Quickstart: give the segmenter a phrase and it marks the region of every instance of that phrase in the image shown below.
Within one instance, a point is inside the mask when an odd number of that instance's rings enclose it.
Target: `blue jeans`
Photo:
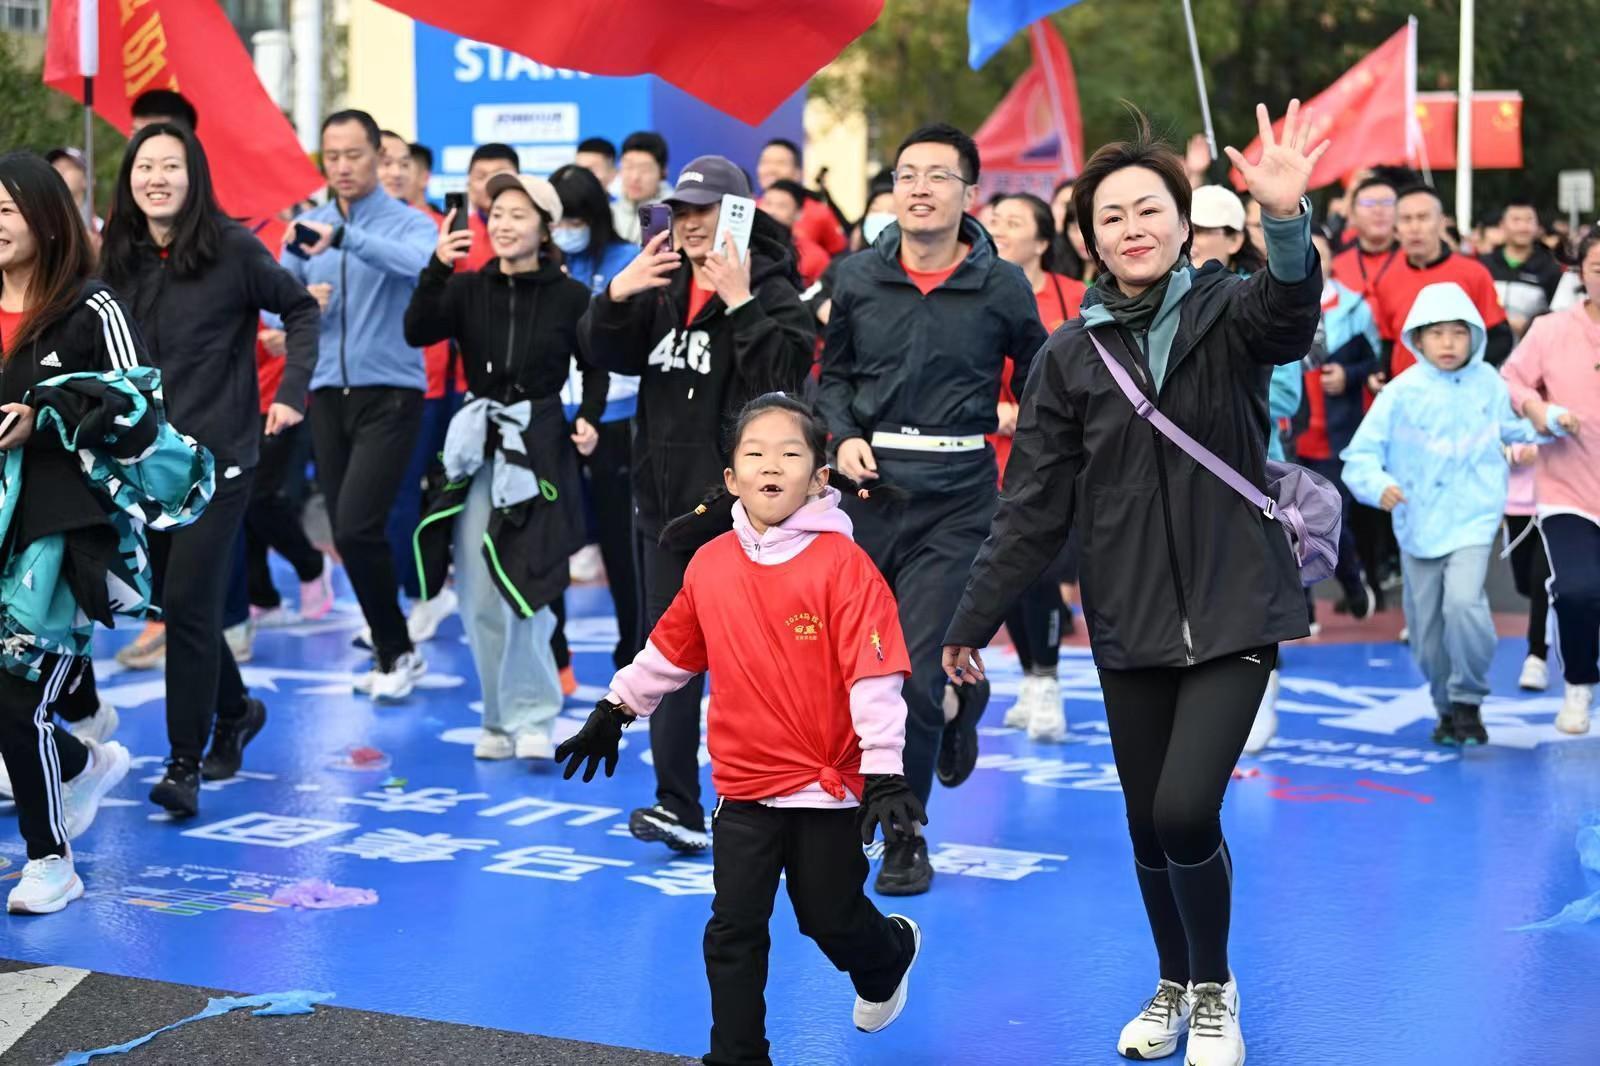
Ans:
[[[1492,544],[1459,549],[1438,559],[1421,559],[1402,552],[1402,570],[1404,578],[1404,606],[1412,654],[1429,683],[1435,708],[1443,715],[1455,703],[1481,705],[1489,690],[1487,677],[1495,649],[1496,637],[1485,585]]]
[[[491,492],[492,472],[486,465],[474,478],[462,511],[455,519],[453,552],[455,580],[464,628],[480,680],[484,704],[483,728],[515,736],[524,733],[548,734],[564,700],[550,640],[555,624],[554,612],[546,605],[529,618],[522,618],[503,597],[492,578],[483,555],[483,542],[492,512]]]

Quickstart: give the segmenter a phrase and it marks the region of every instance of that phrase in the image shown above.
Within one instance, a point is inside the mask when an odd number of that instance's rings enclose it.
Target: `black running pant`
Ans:
[[[1600,525],[1581,516],[1564,514],[1540,518],[1540,527],[1548,554],[1561,657],[1564,665],[1564,679],[1568,684],[1593,686],[1600,683]]]
[[[1548,591],[1550,572],[1542,538],[1537,529],[1528,529],[1536,521],[1532,515],[1506,515],[1508,542],[1517,542],[1510,555],[1512,574],[1517,592],[1529,600],[1528,627],[1528,654],[1542,660],[1548,658],[1548,617],[1550,606]]]
[[[274,436],[262,435],[253,488],[245,519],[250,604],[271,609],[281,604],[281,597],[272,580],[267,551],[275,551],[291,564],[302,584],[316,580],[323,573],[324,559],[304,531],[299,507],[286,491],[291,466],[298,459],[303,463],[309,428],[302,422]]]
[[[11,778],[20,831],[30,860],[53,855],[66,856],[68,841],[64,808],[63,784],[82,773],[89,759],[86,747],[66,730],[58,728],[52,720],[52,708],[70,682],[76,665],[74,659],[46,654],[38,681],[30,681],[0,669],[0,755]]]
[[[1186,975],[1195,981],[1227,981],[1227,945],[1231,908],[1231,867],[1220,824],[1221,803],[1278,656],[1275,645],[1216,658],[1191,667],[1099,670],[1113,751],[1122,788],[1140,883],[1164,975]],[[1167,869],[1171,895],[1155,890],[1146,873]]]
[[[859,996],[873,1003],[891,999],[912,959],[913,941],[909,930],[881,914],[862,890],[868,871],[857,826],[859,809],[771,808],[756,802],[722,801],[714,817],[714,900],[703,940],[712,1007],[711,1050],[703,1062],[717,1066],[769,1064],[764,992],[767,981],[771,915],[779,882],[783,875],[800,931],[814,941],[838,970],[848,973]]]
[[[421,390],[385,387],[362,387],[349,389],[325,388],[314,392],[310,415],[318,476],[332,526],[335,545],[368,624],[380,664],[387,664],[412,648],[405,617],[400,608],[394,556],[385,530],[420,431],[423,396]]]
[[[705,817],[701,801],[699,754],[701,731],[701,703],[704,691],[704,674],[691,679],[683,688],[666,696],[649,719],[650,742],[657,783],[657,802],[676,816],[691,831],[704,831]],[[660,547],[657,537],[640,532],[636,537],[642,579],[644,631],[647,637],[681,589],[691,554]]]
[[[1005,623],[1022,668],[1027,672],[1044,671],[1052,674],[1059,665],[1062,620],[1065,607],[1060,590],[1060,584],[1047,574],[1026,589],[1006,617]]]

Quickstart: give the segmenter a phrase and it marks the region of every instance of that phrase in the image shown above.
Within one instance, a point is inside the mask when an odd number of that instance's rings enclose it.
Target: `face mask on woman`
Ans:
[[[564,226],[553,229],[552,238],[556,246],[564,253],[569,255],[581,253],[588,248],[590,241],[590,229],[587,225],[578,227],[568,227]]]
[[[873,244],[886,227],[897,220],[897,216],[891,212],[877,212],[866,215],[862,222],[862,237],[866,244]]]

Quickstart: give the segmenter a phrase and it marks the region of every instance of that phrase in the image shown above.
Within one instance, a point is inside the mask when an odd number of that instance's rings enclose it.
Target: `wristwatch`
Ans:
[[[330,243],[330,247],[334,249],[341,249],[345,233],[345,227],[342,223],[335,227]]]

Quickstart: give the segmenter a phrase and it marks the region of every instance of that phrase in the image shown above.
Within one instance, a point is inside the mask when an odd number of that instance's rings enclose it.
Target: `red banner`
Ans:
[[[1031,192],[1047,200],[1057,182],[1080,173],[1083,162],[1082,124],[1074,69],[1067,48],[1051,23],[1043,19],[1029,27],[1034,61],[975,134],[981,161],[980,198],[985,201],[1000,192]]]
[[[1335,183],[1344,176],[1366,166],[1408,163],[1415,143],[1412,107],[1415,96],[1415,24],[1413,20],[1300,108],[1300,119],[1311,123],[1313,147],[1325,139],[1332,143],[1312,172],[1309,188],[1318,188]],[[1259,160],[1261,145],[1258,137],[1243,151],[1247,159]],[[1236,170],[1230,175],[1237,188],[1245,187]],[[1282,119],[1273,128],[1281,134]]]
[[[199,136],[204,144],[220,204],[232,216],[269,216],[305,198],[322,185],[322,178],[301,147],[291,125],[260,84],[249,56],[221,7],[213,0],[99,0],[99,74],[94,80],[94,111],[125,135],[131,130],[131,102],[147,89],[169,89],[180,92],[194,104],[200,116]],[[79,5],[77,0],[60,0],[52,5],[43,82],[82,103],[84,80],[79,73]]]
[[[657,75],[710,105],[753,126],[761,122],[877,19],[884,0],[805,0],[796,4],[771,0],[421,0],[379,0],[388,7],[450,32],[508,49],[551,66],[607,76]]]
[[[1522,98],[1519,92],[1482,91],[1473,93],[1472,130],[1472,165],[1475,170],[1498,169],[1520,169],[1523,165],[1521,116]],[[1458,94],[1451,92],[1417,93],[1416,114],[1421,132],[1421,148],[1418,161],[1435,170],[1446,170],[1456,167]]]

